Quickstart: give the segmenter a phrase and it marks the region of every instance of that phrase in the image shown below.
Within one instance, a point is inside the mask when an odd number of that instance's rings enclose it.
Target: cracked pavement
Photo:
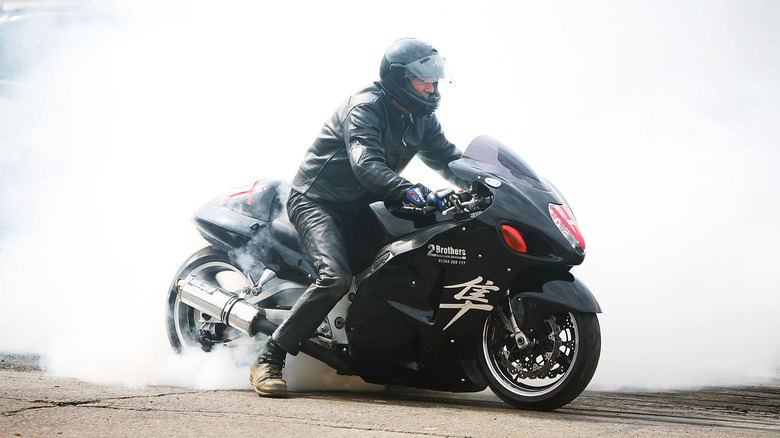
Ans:
[[[232,437],[255,436],[402,437],[417,436],[436,437],[463,436],[484,437],[521,436],[548,437],[597,435],[601,436],[780,437],[780,381],[762,387],[638,393],[608,393],[587,391],[570,405],[553,412],[532,412],[513,409],[488,392],[469,394],[456,394],[398,389],[376,392],[326,392],[294,393],[287,399],[258,398],[252,390],[197,390],[175,387],[124,388],[98,385],[73,379],[51,377],[31,366],[7,361],[0,365],[0,437],[97,436],[127,437],[162,436],[227,435]]]

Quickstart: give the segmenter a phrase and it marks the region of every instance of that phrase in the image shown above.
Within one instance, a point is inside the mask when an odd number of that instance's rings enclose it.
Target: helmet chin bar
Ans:
[[[438,90],[438,83],[434,83],[434,91],[427,98],[414,89],[409,78],[404,75],[398,75],[394,74],[389,76],[387,81],[380,81],[383,87],[391,97],[412,114],[413,118],[424,119],[428,118],[438,109],[440,102],[440,94]]]

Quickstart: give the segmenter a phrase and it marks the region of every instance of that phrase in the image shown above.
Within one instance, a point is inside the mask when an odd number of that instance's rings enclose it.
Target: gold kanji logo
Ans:
[[[499,286],[495,285],[492,281],[488,280],[483,284],[483,277],[479,276],[475,279],[465,283],[447,286],[444,286],[445,289],[459,289],[461,290],[452,297],[456,300],[464,302],[461,303],[442,303],[439,308],[448,308],[461,309],[443,329],[444,331],[467,312],[472,309],[476,310],[491,311],[494,306],[480,303],[488,303],[488,299],[484,296],[491,292],[499,290]]]

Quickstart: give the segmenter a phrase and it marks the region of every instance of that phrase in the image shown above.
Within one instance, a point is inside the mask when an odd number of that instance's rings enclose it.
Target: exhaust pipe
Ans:
[[[184,303],[202,312],[217,318],[222,322],[247,334],[252,337],[259,332],[270,336],[278,326],[266,318],[264,310],[259,308],[239,297],[194,276],[189,276],[182,280],[177,281],[176,286],[179,298]]]
[[[265,311],[242,299],[197,277],[189,276],[182,280],[177,280],[176,287],[179,298],[182,302],[202,312],[218,318],[222,322],[251,336],[262,333],[270,337],[279,326],[265,318]],[[309,340],[300,347],[302,352],[316,359],[321,361],[343,374],[350,375],[356,374],[349,363],[338,352],[328,349]]]

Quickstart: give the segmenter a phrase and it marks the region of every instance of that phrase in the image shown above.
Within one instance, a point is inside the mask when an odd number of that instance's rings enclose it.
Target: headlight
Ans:
[[[585,243],[576,220],[568,206],[567,205],[551,204],[549,206],[550,216],[562,234],[566,239],[579,254],[584,255],[585,251]]]

